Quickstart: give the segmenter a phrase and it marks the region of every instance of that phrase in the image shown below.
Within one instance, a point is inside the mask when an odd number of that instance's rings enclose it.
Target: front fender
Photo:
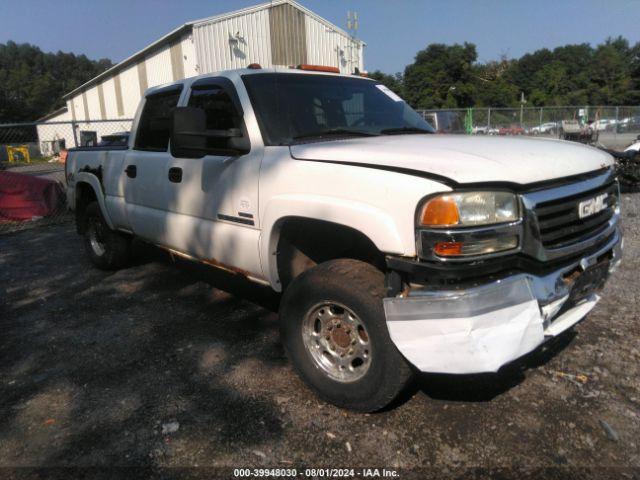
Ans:
[[[281,286],[278,274],[277,261],[277,249],[282,221],[289,217],[300,217],[326,221],[346,226],[357,230],[369,238],[379,250],[386,253],[403,254],[407,253],[407,246],[403,242],[399,229],[392,215],[376,207],[363,203],[335,197],[314,195],[291,194],[274,197],[268,202],[265,208],[262,220],[262,233],[260,237],[260,258],[262,270],[265,276],[276,291],[281,291]]]
[[[77,196],[77,188],[80,183],[88,184],[93,190],[97,199],[102,215],[110,229],[114,229],[114,225],[106,207],[105,196],[99,179],[94,174],[86,172],[78,172],[75,177],[75,193]],[[75,206],[75,199],[74,204]]]

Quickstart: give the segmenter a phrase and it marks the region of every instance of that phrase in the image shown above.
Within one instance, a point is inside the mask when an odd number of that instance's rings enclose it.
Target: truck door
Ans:
[[[162,198],[167,214],[167,231],[164,239],[167,245],[203,260],[235,267],[258,277],[262,276],[259,258],[258,185],[260,165],[263,152],[262,146],[253,145],[249,153],[240,156],[229,151],[229,139],[207,138],[207,154],[201,158],[177,158],[169,155]],[[248,137],[243,110],[238,92],[230,79],[222,77],[197,79],[191,86],[184,103],[189,106],[204,109],[206,116],[207,129],[218,130],[238,128]]]
[[[173,109],[177,106],[183,85],[173,85],[162,89],[153,91],[146,96],[135,135],[133,148],[126,153],[123,164],[125,189],[126,210],[131,229],[136,235],[160,244],[165,244],[167,224],[166,213],[167,199],[163,197],[166,193],[167,173],[169,168],[170,156],[168,149]]]

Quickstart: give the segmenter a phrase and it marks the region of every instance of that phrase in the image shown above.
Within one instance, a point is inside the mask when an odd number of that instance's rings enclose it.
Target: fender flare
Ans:
[[[277,249],[281,226],[287,218],[294,217],[325,221],[343,225],[358,231],[370,239],[373,244],[382,252],[400,254],[404,254],[406,249],[394,218],[389,213],[371,205],[346,199],[326,196],[293,194],[279,196],[271,198],[265,208],[261,224],[262,228],[259,248],[262,271],[274,290],[281,291],[282,287],[278,274],[277,257]]]
[[[93,189],[103,217],[109,228],[113,230],[114,226],[106,207],[105,197],[100,180],[93,174],[86,172],[79,172],[76,174],[75,189],[75,193],[77,196],[77,186],[81,183],[86,183]]]

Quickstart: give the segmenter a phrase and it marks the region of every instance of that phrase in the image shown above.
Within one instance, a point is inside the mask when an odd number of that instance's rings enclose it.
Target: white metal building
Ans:
[[[54,112],[46,117],[46,122],[65,121],[77,122],[76,137],[80,142],[80,132],[85,132],[85,138],[96,132],[98,139],[104,134],[130,129],[130,121],[114,126],[112,122],[104,123],[86,122],[94,121],[132,118],[142,95],[147,88],[180,79],[206,73],[245,67],[252,63],[258,63],[264,67],[315,64],[339,67],[342,73],[352,73],[357,69],[364,72],[363,55],[364,43],[292,0],[273,0],[273,1],[233,12],[186,23],[66,95],[66,111]],[[39,127],[41,145],[51,144],[57,138],[64,139],[67,148],[75,145],[72,129],[67,125]]]

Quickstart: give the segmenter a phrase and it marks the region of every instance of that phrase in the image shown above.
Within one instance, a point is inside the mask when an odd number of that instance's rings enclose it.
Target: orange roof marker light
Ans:
[[[341,70],[337,67],[317,65],[301,64],[296,67],[296,69],[311,71],[327,72],[331,73],[335,73],[339,74]]]
[[[247,66],[248,69],[260,69],[262,68],[260,64],[258,63],[252,63]]]

